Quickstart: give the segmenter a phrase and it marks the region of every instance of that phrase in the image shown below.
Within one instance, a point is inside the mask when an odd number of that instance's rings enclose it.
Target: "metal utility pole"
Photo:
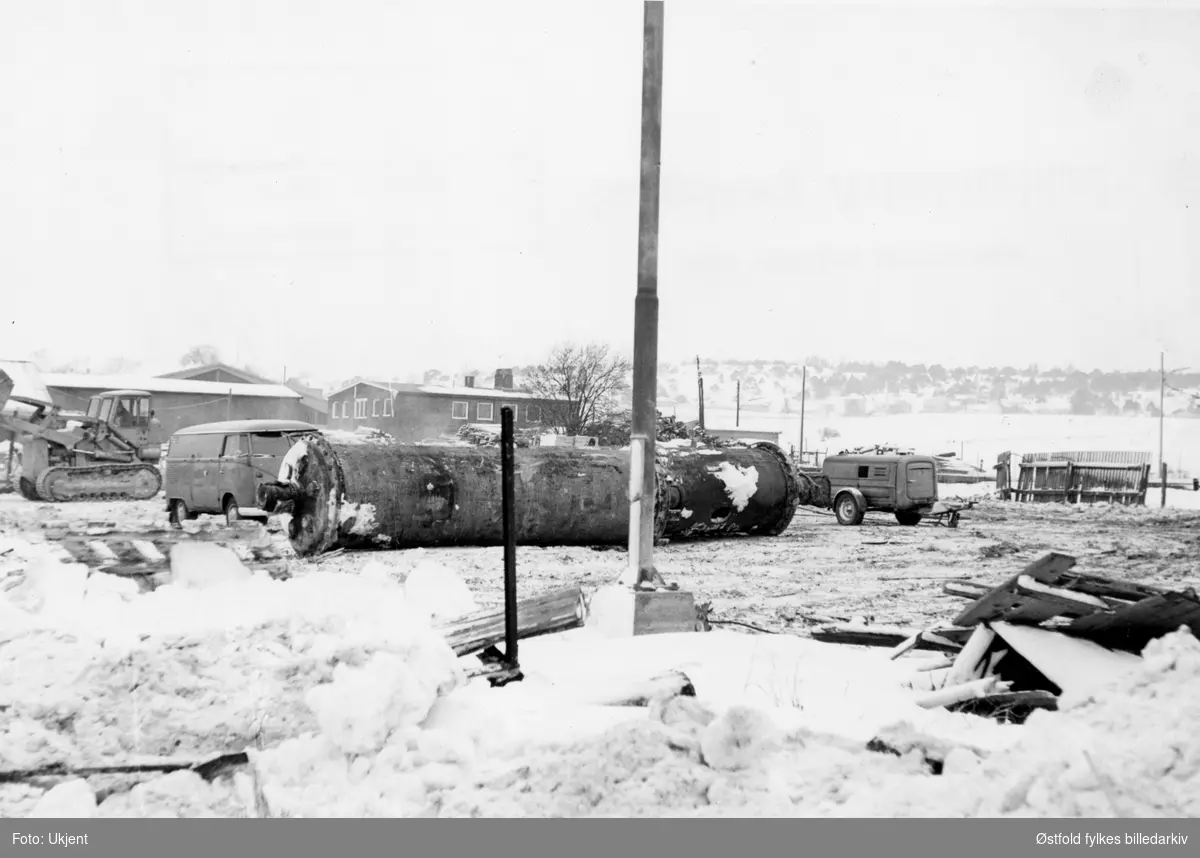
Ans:
[[[804,434],[805,412],[806,388],[807,366],[802,366],[802,388],[800,418],[800,462],[803,463],[804,459],[804,449],[805,441]]]
[[[1160,472],[1164,463],[1164,425],[1165,391],[1165,353],[1160,351],[1160,421],[1159,444],[1159,454],[1158,459]]]
[[[636,573],[636,586],[653,585],[656,575],[653,564],[655,472],[658,307],[657,278],[661,143],[662,80],[664,28],[664,3],[660,0],[649,0],[644,6],[640,181],[637,294],[635,299],[630,491],[629,559],[631,570]]]

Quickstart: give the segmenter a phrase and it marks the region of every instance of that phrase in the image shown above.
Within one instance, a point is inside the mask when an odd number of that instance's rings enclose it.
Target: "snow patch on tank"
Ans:
[[[352,504],[348,503],[343,503],[340,508],[338,521],[340,530],[351,535],[367,536],[373,533],[377,524],[374,505],[367,503]]]
[[[295,481],[300,461],[308,452],[308,444],[304,441],[299,441],[292,446],[282,460],[278,474],[278,481],[284,483],[291,483]]]
[[[755,467],[740,467],[728,462],[723,462],[718,466],[709,468],[710,472],[715,474],[725,485],[725,490],[735,508],[739,512],[743,511],[757,489],[758,473]]]
[[[685,508],[680,510],[679,516],[683,519],[688,519],[692,517],[693,511]]]

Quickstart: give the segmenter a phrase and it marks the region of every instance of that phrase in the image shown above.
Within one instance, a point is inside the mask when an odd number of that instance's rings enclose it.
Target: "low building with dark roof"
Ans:
[[[378,429],[406,442],[456,436],[461,427],[468,424],[500,424],[501,408],[507,405],[514,409],[514,426],[519,429],[543,425],[543,409],[552,401],[513,388],[512,370],[497,370],[493,388],[475,387],[474,377],[466,377],[462,386],[445,386],[361,379],[334,392],[328,398],[329,427],[352,431],[361,426]]]

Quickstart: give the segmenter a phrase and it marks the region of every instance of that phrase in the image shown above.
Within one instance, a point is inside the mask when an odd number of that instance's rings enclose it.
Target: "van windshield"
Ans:
[[[252,455],[259,456],[283,457],[293,444],[289,436],[277,432],[255,433],[252,437]]]

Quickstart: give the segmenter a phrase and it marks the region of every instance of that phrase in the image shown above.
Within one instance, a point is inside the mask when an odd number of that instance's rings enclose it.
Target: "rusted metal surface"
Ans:
[[[669,539],[734,534],[778,536],[790,523],[801,500],[797,478],[786,456],[779,447],[768,442],[761,442],[750,446],[700,450],[665,448],[659,454],[660,470],[665,472],[667,503],[665,534]],[[737,486],[753,484],[753,490],[743,498]]]
[[[1126,505],[1144,505],[1149,481],[1151,453],[1141,452],[1111,451],[1065,451],[1050,453],[1029,453],[1022,457],[1015,499],[1022,502],[1115,503]]]
[[[499,448],[467,448],[388,444],[340,444],[322,438],[307,440],[292,488],[264,486],[260,500],[269,511],[273,508],[293,513],[289,536],[297,554],[310,555],[337,548],[395,548],[448,546],[502,546],[501,455]],[[626,450],[514,449],[516,541],[520,545],[575,545],[624,544],[629,534],[628,499],[629,454]],[[656,531],[661,535],[665,504]]]
[[[341,549],[503,545],[501,450],[487,447],[468,448],[391,444],[348,444],[320,438],[305,440],[292,483],[262,486],[258,501],[265,511],[291,512],[290,542],[300,556]],[[741,534],[776,535],[788,526],[798,503],[797,483],[784,454],[772,444],[714,449],[661,451],[657,457],[654,505],[655,539]],[[517,545],[624,545],[629,541],[628,496],[631,456],[629,450],[552,448],[515,449],[515,525]],[[720,474],[733,481],[745,481],[753,468],[753,491],[734,499]]]

